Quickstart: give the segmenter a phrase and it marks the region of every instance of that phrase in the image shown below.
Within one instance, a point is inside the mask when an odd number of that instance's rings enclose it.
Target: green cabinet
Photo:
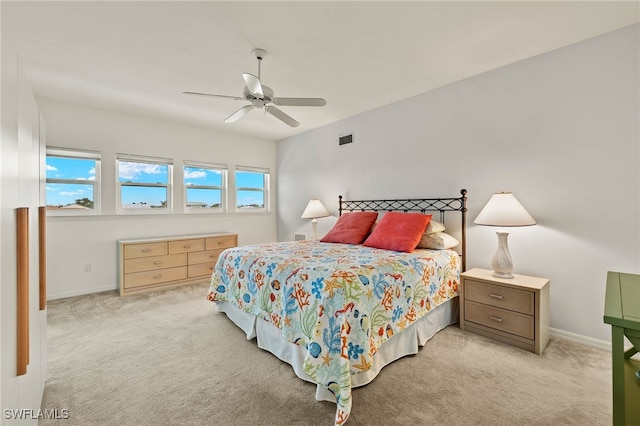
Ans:
[[[635,373],[640,370],[640,361],[634,357],[640,350],[640,275],[612,272],[608,272],[605,297],[604,322],[612,326],[612,367],[613,389],[613,425],[640,425],[640,380]],[[625,351],[625,337],[632,343],[632,347]]]

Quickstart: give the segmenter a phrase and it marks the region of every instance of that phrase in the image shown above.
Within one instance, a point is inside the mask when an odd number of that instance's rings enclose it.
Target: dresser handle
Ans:
[[[495,299],[502,300],[503,298],[503,296],[501,295],[490,293],[490,297],[494,298]]]
[[[151,251],[151,250],[150,248],[146,248],[142,250],[142,252],[147,253]]]
[[[162,274],[158,274],[160,275],[154,275],[153,277],[154,279],[158,279],[162,278]]]
[[[493,316],[489,316],[489,318],[495,321],[500,323],[503,322],[503,319],[498,317]]]
[[[189,245],[183,245],[183,248],[188,249],[192,247]]]
[[[163,262],[161,261],[154,261],[153,264],[156,265],[162,265]]]

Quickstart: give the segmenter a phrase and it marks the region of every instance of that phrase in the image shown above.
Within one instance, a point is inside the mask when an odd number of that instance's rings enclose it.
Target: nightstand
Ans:
[[[514,274],[512,279],[495,278],[491,270],[475,268],[461,274],[460,303],[460,328],[506,343],[522,348],[540,355],[544,350],[549,340],[550,332],[550,313],[549,309],[550,289],[549,279]]]

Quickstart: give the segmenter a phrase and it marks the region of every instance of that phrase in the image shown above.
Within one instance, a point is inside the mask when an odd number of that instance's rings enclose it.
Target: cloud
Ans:
[[[46,170],[49,171],[57,171],[58,169],[54,166],[47,164],[46,165]]]
[[[85,194],[83,190],[79,190],[77,191],[67,191],[59,192],[58,195],[65,196],[77,196]]]
[[[135,163],[131,162],[119,161],[119,177],[130,180],[140,176],[142,174],[161,174],[165,172],[164,166],[153,164]]]
[[[205,178],[207,177],[207,173],[205,171],[201,170],[195,170],[189,171],[185,170],[185,176],[184,174],[185,179],[191,178],[194,179]]]

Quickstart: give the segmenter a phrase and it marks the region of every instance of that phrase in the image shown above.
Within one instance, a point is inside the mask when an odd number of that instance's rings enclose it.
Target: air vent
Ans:
[[[306,234],[296,233],[294,233],[294,240],[297,241],[302,241],[307,239],[307,238]]]
[[[353,134],[347,134],[349,135],[340,136],[339,139],[339,145],[343,145],[353,143]]]

